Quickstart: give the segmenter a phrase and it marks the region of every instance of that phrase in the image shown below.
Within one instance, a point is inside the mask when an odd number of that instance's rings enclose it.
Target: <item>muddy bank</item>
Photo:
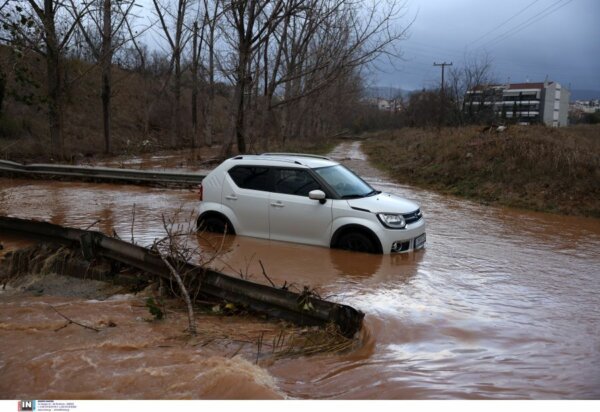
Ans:
[[[484,132],[478,127],[446,128],[441,131],[410,128],[376,134],[362,146],[371,161],[398,182],[434,189],[441,192],[462,196],[489,204],[504,205],[562,214],[600,217],[600,126],[583,125],[559,129],[540,126],[512,126],[502,133]]]

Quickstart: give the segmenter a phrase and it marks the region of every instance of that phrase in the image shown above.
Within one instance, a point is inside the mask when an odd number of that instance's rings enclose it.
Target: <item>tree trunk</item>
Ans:
[[[64,159],[64,146],[62,129],[63,127],[63,121],[62,114],[63,110],[62,103],[62,81],[60,52],[58,49],[54,19],[54,14],[52,11],[52,1],[46,0],[46,12],[44,25],[46,30],[46,54],[48,98],[48,114],[50,134],[51,154],[57,158]]]
[[[204,140],[206,145],[210,147],[212,145],[213,123],[213,111],[215,94],[214,91],[214,79],[209,85],[207,100],[204,107]]]
[[[210,28],[208,46],[209,57],[208,72],[208,91],[207,100],[204,107],[205,111],[204,122],[205,120],[204,135],[205,144],[210,147],[212,145],[213,125],[213,118],[215,94],[215,86],[214,69],[215,65],[214,52],[214,37],[215,30],[214,21],[217,17],[213,17]]]
[[[244,127],[245,115],[245,95],[247,81],[248,51],[249,47],[246,47],[245,43],[241,42],[241,46],[239,52],[239,58],[238,63],[236,85],[234,95],[234,106],[235,110],[234,123],[234,138],[237,144],[239,154],[240,153],[246,153],[245,131]]]
[[[111,151],[111,69],[113,52],[112,47],[111,3],[111,0],[104,0],[103,7],[103,11],[102,56],[102,90],[101,94],[103,115],[103,121],[105,152],[108,155]]]
[[[174,90],[175,101],[174,110],[174,133],[172,136],[172,146],[175,148],[181,136],[181,121],[180,117],[181,111],[181,85],[182,81],[181,64],[181,53],[178,47],[175,52],[175,67]]]
[[[0,70],[0,118],[2,117],[3,111],[3,103],[6,91],[6,76],[4,72]]]
[[[194,148],[196,147],[197,126],[198,121],[197,117],[198,89],[198,44],[197,46],[198,38],[198,26],[197,22],[194,22],[193,29],[193,40],[192,63],[191,71],[192,73],[192,81],[191,104],[192,128],[191,146]]]
[[[51,153],[61,160],[64,156],[62,128],[63,124],[62,113],[62,99],[60,90],[61,86],[61,78],[59,64],[59,57],[53,52],[48,52],[47,59],[48,81],[49,111],[48,110],[50,134]]]
[[[234,103],[236,108],[235,112],[234,135],[235,140],[238,148],[238,152],[242,154],[246,152],[246,148],[244,134],[244,108],[245,104],[244,100],[245,86],[245,80],[240,80],[236,86],[234,96]]]

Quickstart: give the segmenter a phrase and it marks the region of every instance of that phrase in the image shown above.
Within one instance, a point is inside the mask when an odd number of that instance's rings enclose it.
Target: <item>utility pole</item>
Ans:
[[[446,66],[452,66],[453,64],[452,62],[448,63],[447,62],[439,63],[434,62],[432,66],[441,67],[441,76],[440,103],[441,107],[440,108],[440,112],[438,124],[438,131],[441,127],[442,121],[444,116],[445,106],[445,93],[444,89],[445,87],[444,74]]]

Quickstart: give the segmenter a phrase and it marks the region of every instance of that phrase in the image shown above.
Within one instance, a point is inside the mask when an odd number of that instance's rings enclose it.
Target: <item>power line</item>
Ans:
[[[480,46],[479,48],[484,48],[491,45],[502,41],[509,37],[514,35],[527,28],[532,26],[527,24],[530,23],[532,24],[546,17],[551,14],[573,1],[569,0],[567,2],[559,5],[563,0],[559,0],[548,7],[544,9],[537,14],[533,16],[509,30]]]
[[[501,35],[487,43],[483,46],[492,45],[500,42],[520,32],[553,13],[572,2],[574,0],[569,0],[566,2],[551,10],[548,10],[562,1],[560,0],[548,8],[539,13],[526,21]]]
[[[512,16],[481,36],[477,39],[467,44],[467,46],[469,46],[479,41],[498,29],[502,27],[524,12],[528,9],[535,4],[539,2],[539,0],[534,0],[534,1],[522,9]]]
[[[454,53],[450,52],[451,49],[444,49],[423,43],[412,42],[423,46],[414,46],[411,44],[403,46],[407,53],[406,61],[403,66],[405,71],[408,66],[412,69],[425,70],[430,71],[431,67],[429,61],[430,56],[435,52],[426,50],[425,48],[437,49],[438,50],[447,51],[446,57],[452,57],[459,60],[463,60],[470,57],[474,58],[481,56],[481,52],[466,52],[462,54],[458,52]],[[509,67],[522,67],[525,71],[527,67],[531,70],[540,69],[539,63],[528,63],[521,60],[517,61],[513,58],[503,58],[495,53],[491,58],[495,66],[503,65]],[[546,70],[550,69],[557,70],[564,69],[565,65],[551,64],[544,64],[542,69]],[[415,72],[414,74],[419,74]]]

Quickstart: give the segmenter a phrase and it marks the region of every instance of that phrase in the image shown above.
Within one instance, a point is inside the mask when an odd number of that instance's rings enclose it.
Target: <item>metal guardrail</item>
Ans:
[[[351,337],[361,329],[364,314],[349,306],[323,300],[306,293],[301,294],[256,283],[183,262],[176,262],[178,267],[182,267],[187,276],[193,276],[194,282],[198,282],[200,293],[237,304],[247,305],[250,309],[273,317],[290,321],[300,325],[319,326],[334,323],[345,336]],[[65,227],[45,222],[0,216],[0,232],[11,231],[33,235],[58,241],[80,245],[85,257],[101,256],[167,279],[171,278],[169,269],[157,254],[146,248],[107,236],[99,232]]]
[[[112,182],[136,184],[172,184],[188,186],[193,186],[199,184],[205,176],[197,173],[185,173],[163,172],[147,170],[137,170],[116,168],[75,166],[67,165],[41,164],[33,164],[25,165],[10,161],[0,160],[0,175],[28,177],[56,177],[65,178],[71,180],[86,180],[102,182]]]

